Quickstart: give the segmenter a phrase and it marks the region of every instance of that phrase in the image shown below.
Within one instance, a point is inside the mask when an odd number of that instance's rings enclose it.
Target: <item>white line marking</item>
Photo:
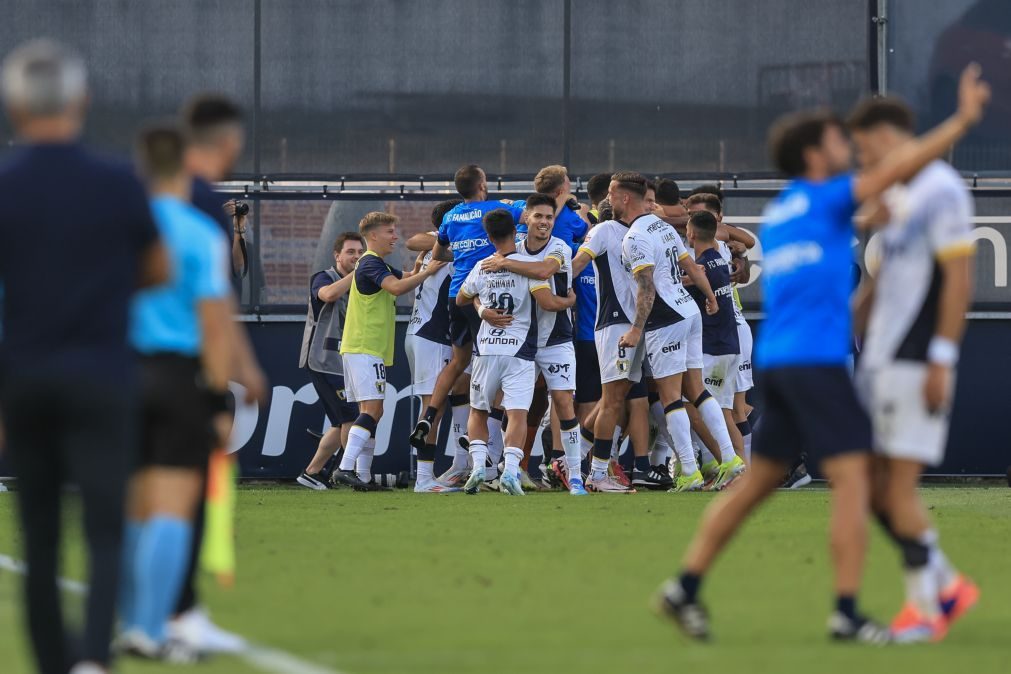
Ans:
[[[247,641],[247,647],[245,651],[235,654],[260,671],[269,672],[276,674],[348,674],[322,665],[305,661],[289,653]],[[0,569],[24,576],[28,568],[25,563],[9,556],[0,553]],[[60,578],[58,582],[61,589],[75,595],[85,595],[88,589],[86,584],[76,580]]]

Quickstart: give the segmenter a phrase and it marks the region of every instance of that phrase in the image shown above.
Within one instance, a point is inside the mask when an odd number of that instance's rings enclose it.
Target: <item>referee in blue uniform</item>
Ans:
[[[36,668],[46,674],[106,672],[119,576],[125,483],[135,444],[131,430],[136,373],[127,340],[128,304],[138,286],[159,283],[168,277],[167,263],[143,188],[129,168],[95,156],[78,143],[86,101],[86,72],[82,60],[54,42],[34,41],[17,48],[4,62],[1,81],[4,104],[22,145],[0,169],[0,282],[5,292],[3,312],[4,338],[0,348],[0,407],[7,436],[6,452],[18,479],[19,514],[28,566],[25,603]],[[79,650],[65,634],[57,582],[60,536],[61,488],[66,481],[80,486],[89,559],[84,632]]]

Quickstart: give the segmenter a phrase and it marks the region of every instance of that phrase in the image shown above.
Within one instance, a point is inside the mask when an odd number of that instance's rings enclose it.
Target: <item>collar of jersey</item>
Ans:
[[[630,228],[634,223],[636,221],[640,218],[650,215],[650,213],[643,213],[633,219],[630,223],[625,223],[623,220],[617,219],[615,221],[627,228]]]

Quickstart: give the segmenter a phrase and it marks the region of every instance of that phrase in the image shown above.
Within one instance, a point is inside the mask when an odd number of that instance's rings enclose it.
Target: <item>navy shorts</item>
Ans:
[[[578,340],[574,342],[576,355],[576,382],[575,399],[577,403],[594,403],[600,400],[601,392],[600,372],[595,343],[593,340]]]
[[[216,440],[213,433],[211,408],[206,390],[199,383],[203,376],[201,362],[196,358],[172,354],[143,355],[140,359],[141,402],[141,466],[154,466],[205,469]]]
[[[452,345],[458,347],[463,347],[472,344],[480,326],[480,319],[472,303],[461,307],[456,304],[455,298],[450,298],[448,303],[449,323],[449,334]]]
[[[310,379],[324,409],[326,416],[332,427],[339,427],[345,423],[353,422],[360,415],[357,403],[347,401],[345,391],[344,376],[317,372],[309,369]]]
[[[871,426],[869,418],[858,399],[848,369],[840,366],[777,367],[758,371],[757,389],[762,417],[755,432],[754,451],[768,458],[791,464],[804,451],[815,461],[854,451],[869,451],[871,446]]]

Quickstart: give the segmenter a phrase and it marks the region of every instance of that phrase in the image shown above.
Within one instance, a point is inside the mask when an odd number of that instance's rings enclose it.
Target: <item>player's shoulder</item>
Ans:
[[[914,177],[910,184],[911,189],[922,190],[926,192],[943,193],[947,195],[954,193],[969,194],[969,190],[960,174],[947,162],[937,159],[928,164]]]

